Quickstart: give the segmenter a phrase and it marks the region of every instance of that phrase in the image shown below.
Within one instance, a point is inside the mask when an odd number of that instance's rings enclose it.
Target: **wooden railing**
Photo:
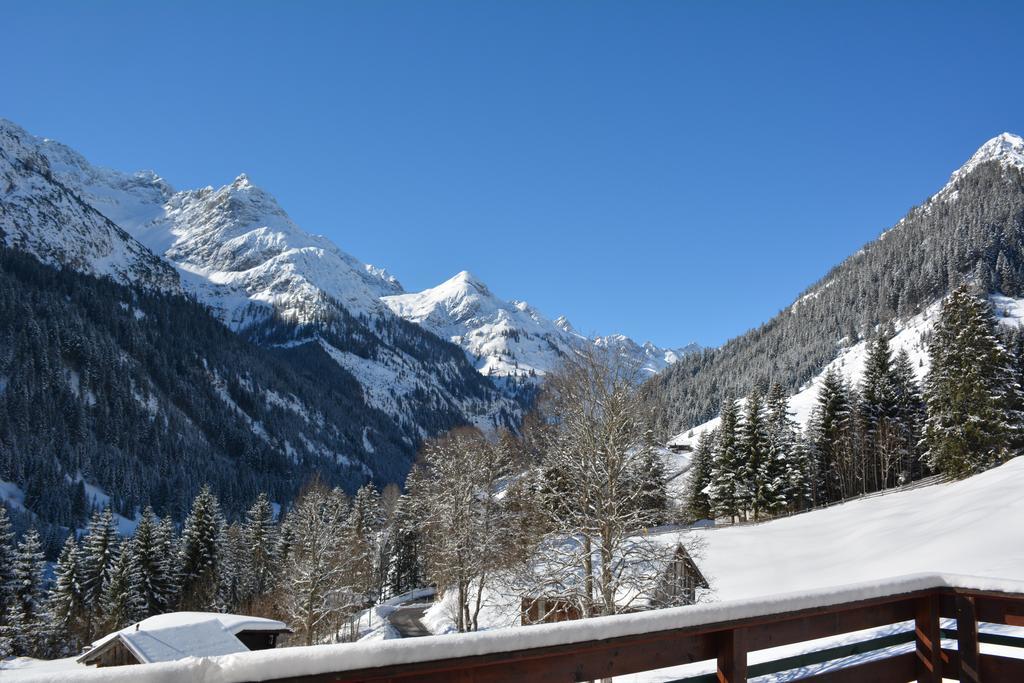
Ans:
[[[915,575],[886,581],[743,601],[726,602],[468,634],[348,644],[287,648],[167,663],[83,671],[80,678],[124,681],[273,681],[299,683],[375,681],[568,683],[593,680],[702,662],[701,675],[680,678],[678,683],[738,683],[754,676],[786,671],[788,680],[837,683],[940,682],[943,677],[972,683],[1024,683],[1024,661],[982,648],[982,643],[1015,647],[1024,657],[1024,639],[1011,633],[993,634],[987,623],[1024,627],[1024,582],[940,575]],[[801,654],[772,659],[770,648],[799,645],[782,650]],[[841,645],[808,642],[847,634]],[[957,647],[942,648],[942,638],[955,642]]]
[[[941,586],[880,597],[701,625],[488,654],[396,664],[275,680],[311,683],[334,681],[488,681],[586,681],[716,659],[716,673],[678,679],[678,683],[737,683],[756,676],[802,668],[856,654],[875,653],[868,661],[799,678],[817,683],[939,681],[945,678],[973,682],[1024,682],[1024,660],[980,652],[980,642],[1024,647],[1024,637],[979,634],[978,622],[1024,626],[1024,594]],[[899,623],[912,622],[906,631],[749,666],[747,657],[750,652]],[[890,654],[886,650],[910,641],[916,644],[914,650]],[[941,618],[956,619],[956,629],[942,630]],[[942,649],[942,637],[956,640],[958,649]]]

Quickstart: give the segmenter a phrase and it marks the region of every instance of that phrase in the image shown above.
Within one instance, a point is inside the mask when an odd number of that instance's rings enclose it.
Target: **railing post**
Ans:
[[[979,663],[980,658],[979,651],[978,628],[974,598],[958,594],[955,597],[955,604],[957,623],[959,671],[959,678],[960,682],[976,683],[980,682]]]
[[[719,634],[717,665],[717,675],[719,683],[747,683],[747,655],[745,637],[745,631],[741,629],[733,629]]]
[[[942,683],[942,672],[939,598],[938,594],[916,599],[916,608],[915,625],[918,683]]]

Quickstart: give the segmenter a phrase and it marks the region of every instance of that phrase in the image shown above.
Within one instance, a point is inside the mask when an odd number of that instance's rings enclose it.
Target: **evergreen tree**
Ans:
[[[274,584],[278,554],[278,533],[274,518],[273,508],[266,493],[261,493],[248,511],[242,530],[247,552],[242,570],[243,577],[242,586],[244,598],[249,602],[270,592]]]
[[[819,392],[817,405],[811,419],[810,431],[815,469],[815,503],[821,505],[841,500],[844,496],[843,470],[852,428],[851,403],[848,388],[844,379],[837,369],[830,367],[824,374]]]
[[[714,463],[714,446],[718,433],[714,430],[707,430],[700,435],[695,449],[693,453],[693,459],[688,478],[686,503],[687,517],[693,520],[709,519],[713,517],[712,500],[710,495]]]
[[[423,564],[420,549],[419,515],[416,510],[415,502],[407,495],[403,495],[397,501],[389,528],[389,547],[387,581],[388,592],[391,596],[400,595],[423,586],[424,580]]]
[[[987,301],[974,296],[962,284],[944,301],[929,349],[932,364],[925,383],[927,414],[925,433],[928,463],[935,470],[959,477],[978,472],[1001,463],[1013,453],[1012,446],[1021,428],[1021,415],[1015,408],[1020,388],[1014,378],[1009,355],[995,332],[996,322]]]
[[[5,619],[11,600],[13,576],[12,571],[14,564],[14,534],[5,504],[0,500],[0,627],[4,624]]]
[[[45,654],[48,628],[45,618],[45,584],[44,579],[45,559],[39,533],[32,527],[26,532],[16,548],[12,570],[13,588],[5,626],[5,636],[13,653],[22,656],[38,657]]]
[[[648,430],[645,435],[641,454],[635,465],[636,486],[640,492],[635,501],[641,512],[643,526],[647,528],[663,524],[667,521],[668,507],[668,496],[664,464],[658,450],[653,431]]]
[[[763,392],[759,386],[755,386],[754,390],[747,399],[739,432],[739,449],[742,454],[743,466],[741,471],[744,484],[743,489],[742,506],[751,512],[754,520],[758,520],[766,510],[774,505],[774,500],[769,460],[769,435],[766,421]]]
[[[798,448],[797,426],[790,413],[788,400],[781,385],[773,383],[766,400],[766,414],[768,437],[768,450],[764,475],[764,508],[770,514],[778,514],[786,510],[799,510],[805,503],[808,492],[808,483],[802,456]]]
[[[175,588],[170,565],[174,561],[172,549],[167,547],[167,541],[152,508],[147,506],[143,513],[133,536],[134,570],[131,576],[131,589],[134,596],[136,610],[131,620],[140,620],[172,610],[174,601]]]
[[[132,541],[126,539],[118,545],[114,564],[109,581],[105,587],[102,597],[102,630],[109,633],[123,628],[132,622],[142,609],[142,598],[133,591],[133,577],[138,573]]]
[[[866,459],[865,468],[865,490],[872,491],[885,488],[893,482],[900,462],[899,441],[901,435],[897,419],[897,389],[889,342],[890,330],[885,330],[870,344],[860,391],[860,416],[862,423],[863,455]]]
[[[247,581],[245,574],[245,569],[248,563],[247,558],[248,553],[242,528],[236,523],[232,523],[225,528],[218,545],[219,560],[217,606],[218,611],[227,612],[239,612],[244,600],[248,598],[245,594],[244,586]]]
[[[895,425],[897,430],[897,447],[900,460],[898,484],[904,484],[921,478],[924,474],[924,467],[920,455],[921,451],[920,447],[925,419],[925,405],[910,356],[906,349],[902,349],[897,353],[893,366],[893,374],[896,403]]]
[[[347,547],[350,577],[350,583],[358,593],[363,594],[369,601],[376,597],[369,595],[376,582],[375,561],[378,556],[376,549],[376,539],[382,523],[379,494],[373,484],[367,484],[359,489],[354,497],[345,527],[345,542]]]
[[[84,639],[86,631],[86,609],[81,582],[80,550],[73,534],[66,539],[54,571],[54,583],[47,602],[47,616],[53,644],[52,655],[59,657],[68,656],[77,653],[85,643]]]
[[[193,502],[191,511],[184,524],[179,548],[180,584],[180,609],[202,611],[214,609],[216,605],[220,573],[220,561],[219,544],[225,527],[219,504],[209,487],[204,486]]]
[[[110,581],[116,556],[117,533],[113,520],[112,510],[108,507],[93,514],[82,542],[81,563],[81,584],[82,596],[86,612],[85,629],[85,641],[90,642],[98,636],[103,612],[102,605],[103,595]]]
[[[743,485],[744,463],[738,442],[739,416],[738,407],[734,399],[728,398],[723,403],[715,447],[711,498],[716,517],[739,518],[744,491]]]

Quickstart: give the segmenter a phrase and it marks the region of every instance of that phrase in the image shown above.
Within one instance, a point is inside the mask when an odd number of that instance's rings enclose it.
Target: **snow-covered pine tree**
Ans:
[[[415,502],[407,495],[403,495],[398,499],[389,527],[388,571],[386,580],[387,592],[393,597],[423,586],[424,580],[423,566],[420,551],[419,517],[415,508]]]
[[[739,434],[739,409],[736,401],[729,397],[723,403],[715,441],[712,480],[711,499],[715,516],[735,519],[740,516],[743,494],[743,459],[738,442]]]
[[[707,430],[699,436],[696,447],[693,452],[693,459],[688,478],[686,500],[686,515],[691,521],[713,518],[712,503],[710,495],[714,462],[714,444],[718,434],[715,430]]]
[[[217,606],[218,611],[233,613],[241,611],[241,604],[249,597],[244,595],[245,573],[248,551],[241,526],[235,522],[225,526],[218,548],[219,559]]]
[[[900,430],[896,423],[897,397],[889,338],[892,331],[885,328],[870,344],[860,388],[860,416],[862,424],[862,454],[865,459],[864,474],[864,488],[868,492],[886,488],[894,482],[900,462],[900,451],[899,446]]]
[[[180,602],[181,582],[181,571],[178,563],[179,555],[179,544],[175,524],[169,516],[161,519],[157,527],[156,536],[156,545],[161,551],[164,561],[161,567],[162,578],[159,589],[164,592],[164,611],[171,611],[177,608]]]
[[[764,395],[760,386],[755,386],[744,407],[743,418],[739,430],[739,451],[742,455],[741,477],[743,482],[742,488],[741,507],[751,513],[754,520],[758,520],[773,505],[772,474],[769,470],[768,454],[769,450],[769,435],[765,412]]]
[[[24,535],[16,548],[12,570],[13,591],[8,609],[4,635],[13,654],[21,656],[37,657],[45,655],[48,639],[45,605],[46,589],[44,576],[45,560],[39,533],[31,527]]]
[[[376,573],[375,561],[378,557],[376,544],[383,522],[379,494],[371,482],[359,489],[353,499],[350,512],[345,525],[345,539],[348,555],[350,582],[356,592],[364,595],[367,600],[376,600],[377,596],[370,595],[375,585]]]
[[[190,513],[185,521],[179,546],[180,586],[180,608],[186,610],[211,610],[216,607],[220,562],[219,546],[224,528],[224,522],[219,503],[209,487],[204,486],[194,500]]]
[[[102,631],[107,633],[119,630],[133,622],[135,616],[141,611],[141,599],[133,590],[132,579],[137,570],[132,539],[125,539],[117,545],[116,557],[109,581],[105,587],[102,597]]]
[[[807,494],[807,476],[798,447],[798,437],[797,426],[790,413],[788,400],[780,384],[774,382],[767,395],[765,408],[768,437],[768,448],[764,476],[764,510],[772,516],[787,510],[801,509]]]
[[[815,504],[822,505],[842,500],[844,496],[843,470],[851,436],[851,408],[849,391],[845,379],[835,367],[829,367],[824,374],[809,428],[809,439],[815,466]]]
[[[901,349],[896,355],[893,365],[893,375],[896,398],[896,408],[895,425],[898,430],[899,468],[897,484],[901,485],[920,478],[924,475],[924,465],[920,456],[920,443],[922,438],[925,418],[925,406],[915,372],[913,363],[906,349]]]
[[[929,347],[931,366],[925,382],[925,397],[927,408],[925,435],[928,462],[933,469],[957,477],[967,476],[999,464],[1012,454],[1012,445],[1021,429],[1021,415],[1015,408],[1020,390],[1014,378],[1010,357],[996,333],[996,323],[988,302],[971,294],[966,285],[961,285],[946,298]]]
[[[116,548],[118,537],[111,509],[108,507],[93,514],[82,542],[80,565],[82,595],[86,612],[85,629],[85,641],[90,642],[100,635],[99,629],[102,618],[102,598],[110,579],[116,557]]]
[[[1003,341],[1009,355],[1013,378],[1018,386],[1024,388],[1024,326],[1019,325],[1010,330],[1002,332]],[[1011,445],[1012,449],[1017,452],[1024,450],[1024,430],[1019,430]],[[1012,408],[1019,413],[1024,414],[1024,392],[1016,392],[1017,399]]]
[[[247,552],[244,559],[242,589],[245,602],[249,605],[254,600],[270,592],[274,584],[278,558],[278,528],[275,523],[273,507],[266,493],[261,493],[247,512],[242,529]]]
[[[135,568],[130,578],[132,591],[135,598],[136,611],[132,616],[133,621],[141,620],[154,615],[170,611],[174,604],[175,588],[169,565],[173,558],[172,549],[168,547],[161,525],[151,507],[146,506],[133,536],[133,544]]]
[[[664,464],[658,450],[658,445],[653,430],[647,429],[635,468],[636,484],[639,490],[636,502],[641,514],[641,524],[646,528],[664,524],[668,516],[668,496]]]
[[[80,579],[80,550],[73,534],[70,534],[65,542],[54,571],[54,583],[48,598],[46,611],[50,634],[52,656],[63,657],[77,653],[86,642],[84,639],[86,630],[86,611]]]
[[[0,501],[0,627],[4,624],[7,611],[10,604],[13,578],[12,571],[14,560],[14,534],[6,508],[6,504]]]

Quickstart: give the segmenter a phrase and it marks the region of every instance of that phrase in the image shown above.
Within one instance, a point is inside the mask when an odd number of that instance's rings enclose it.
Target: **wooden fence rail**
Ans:
[[[817,683],[905,682],[937,683],[944,678],[975,683],[1024,682],[1024,660],[980,652],[981,642],[1022,648],[1024,639],[1013,636],[979,633],[978,622],[1024,626],[1024,594],[943,586],[825,606],[629,635],[470,656],[392,664],[328,673],[272,679],[297,683],[323,683],[338,681],[496,683],[509,681],[550,682],[588,681],[709,660],[717,661],[717,673],[681,679],[677,683],[738,683],[754,676],[806,668],[852,655],[874,653],[859,664],[812,673],[799,680]],[[913,628],[883,636],[749,666],[750,652],[911,621]],[[892,653],[886,648],[914,642],[914,650]],[[956,629],[942,629],[941,619],[956,619]],[[957,649],[942,648],[942,638],[957,642]]]

